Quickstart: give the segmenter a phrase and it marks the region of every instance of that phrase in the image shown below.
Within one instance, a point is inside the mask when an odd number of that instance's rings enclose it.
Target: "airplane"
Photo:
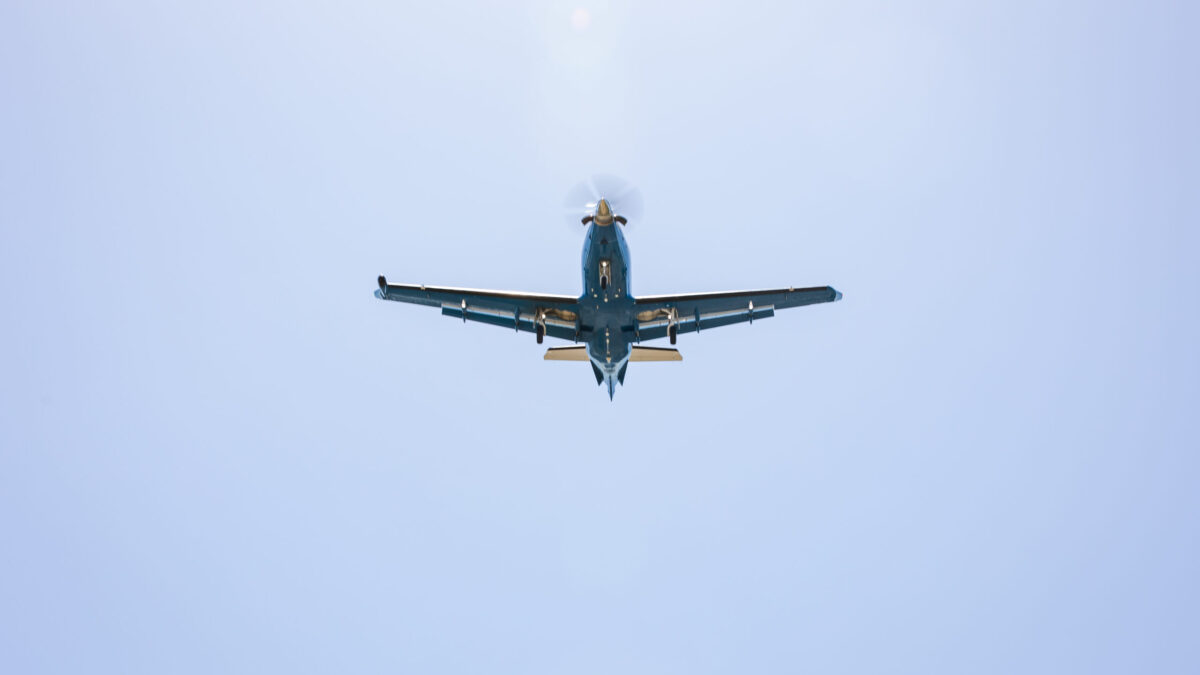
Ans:
[[[598,385],[605,384],[611,401],[618,383],[623,385],[629,362],[682,361],[676,348],[647,347],[640,343],[667,337],[674,346],[678,335],[772,317],[776,310],[841,300],[842,294],[830,286],[643,296],[634,296],[630,289],[630,253],[621,229],[629,220],[615,212],[607,198],[600,198],[581,222],[588,227],[582,255],[583,293],[578,296],[391,283],[379,275],[376,298],[440,308],[443,315],[534,334],[539,345],[548,336],[576,343],[571,346],[549,347],[544,360],[589,362]]]

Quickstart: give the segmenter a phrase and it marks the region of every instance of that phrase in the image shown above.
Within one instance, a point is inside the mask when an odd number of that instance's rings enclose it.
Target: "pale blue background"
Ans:
[[[5,1],[0,9],[0,665],[4,673],[931,673],[1193,673],[1200,670],[1198,439],[1198,9],[1190,2],[656,3],[65,3]],[[444,319],[436,311],[374,300],[375,279],[576,293],[582,235],[560,222],[561,199],[574,182],[597,170],[627,176],[644,190],[647,216],[629,231],[636,294],[832,283],[846,300],[679,340],[683,364],[635,364],[612,404],[583,364],[545,363],[532,336]],[[586,30],[571,26],[577,5],[591,11]]]

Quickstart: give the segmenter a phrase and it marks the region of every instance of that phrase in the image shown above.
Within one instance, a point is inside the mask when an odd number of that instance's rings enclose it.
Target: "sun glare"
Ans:
[[[579,32],[587,29],[591,22],[591,14],[587,9],[580,7],[574,10],[570,19],[572,27]]]

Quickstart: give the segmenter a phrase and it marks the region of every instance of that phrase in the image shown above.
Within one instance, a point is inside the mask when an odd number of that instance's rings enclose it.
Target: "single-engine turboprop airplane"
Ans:
[[[615,212],[607,199],[598,199],[593,212],[582,218],[582,224],[589,225],[583,251],[583,293],[579,296],[535,294],[518,292],[390,283],[379,275],[376,298],[441,308],[442,315],[533,333],[539,345],[547,335],[576,343],[572,346],[550,347],[544,360],[590,362],[597,384],[606,383],[611,401],[617,383],[623,384],[630,361],[682,361],[677,349],[640,346],[642,342],[668,337],[671,344],[676,344],[677,335],[772,317],[776,310],[840,300],[843,295],[830,286],[743,291],[708,292],[678,295],[633,296],[630,291],[630,258],[626,241],[617,223],[625,226],[627,219]]]

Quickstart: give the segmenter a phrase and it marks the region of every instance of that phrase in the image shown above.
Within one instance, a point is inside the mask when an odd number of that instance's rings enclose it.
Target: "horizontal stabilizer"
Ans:
[[[576,361],[589,361],[586,346],[566,346],[562,347],[552,347],[548,349],[543,360]]]
[[[662,348],[634,346],[631,352],[630,361],[637,362],[662,361],[682,361],[682,357],[678,350],[673,348]]]

